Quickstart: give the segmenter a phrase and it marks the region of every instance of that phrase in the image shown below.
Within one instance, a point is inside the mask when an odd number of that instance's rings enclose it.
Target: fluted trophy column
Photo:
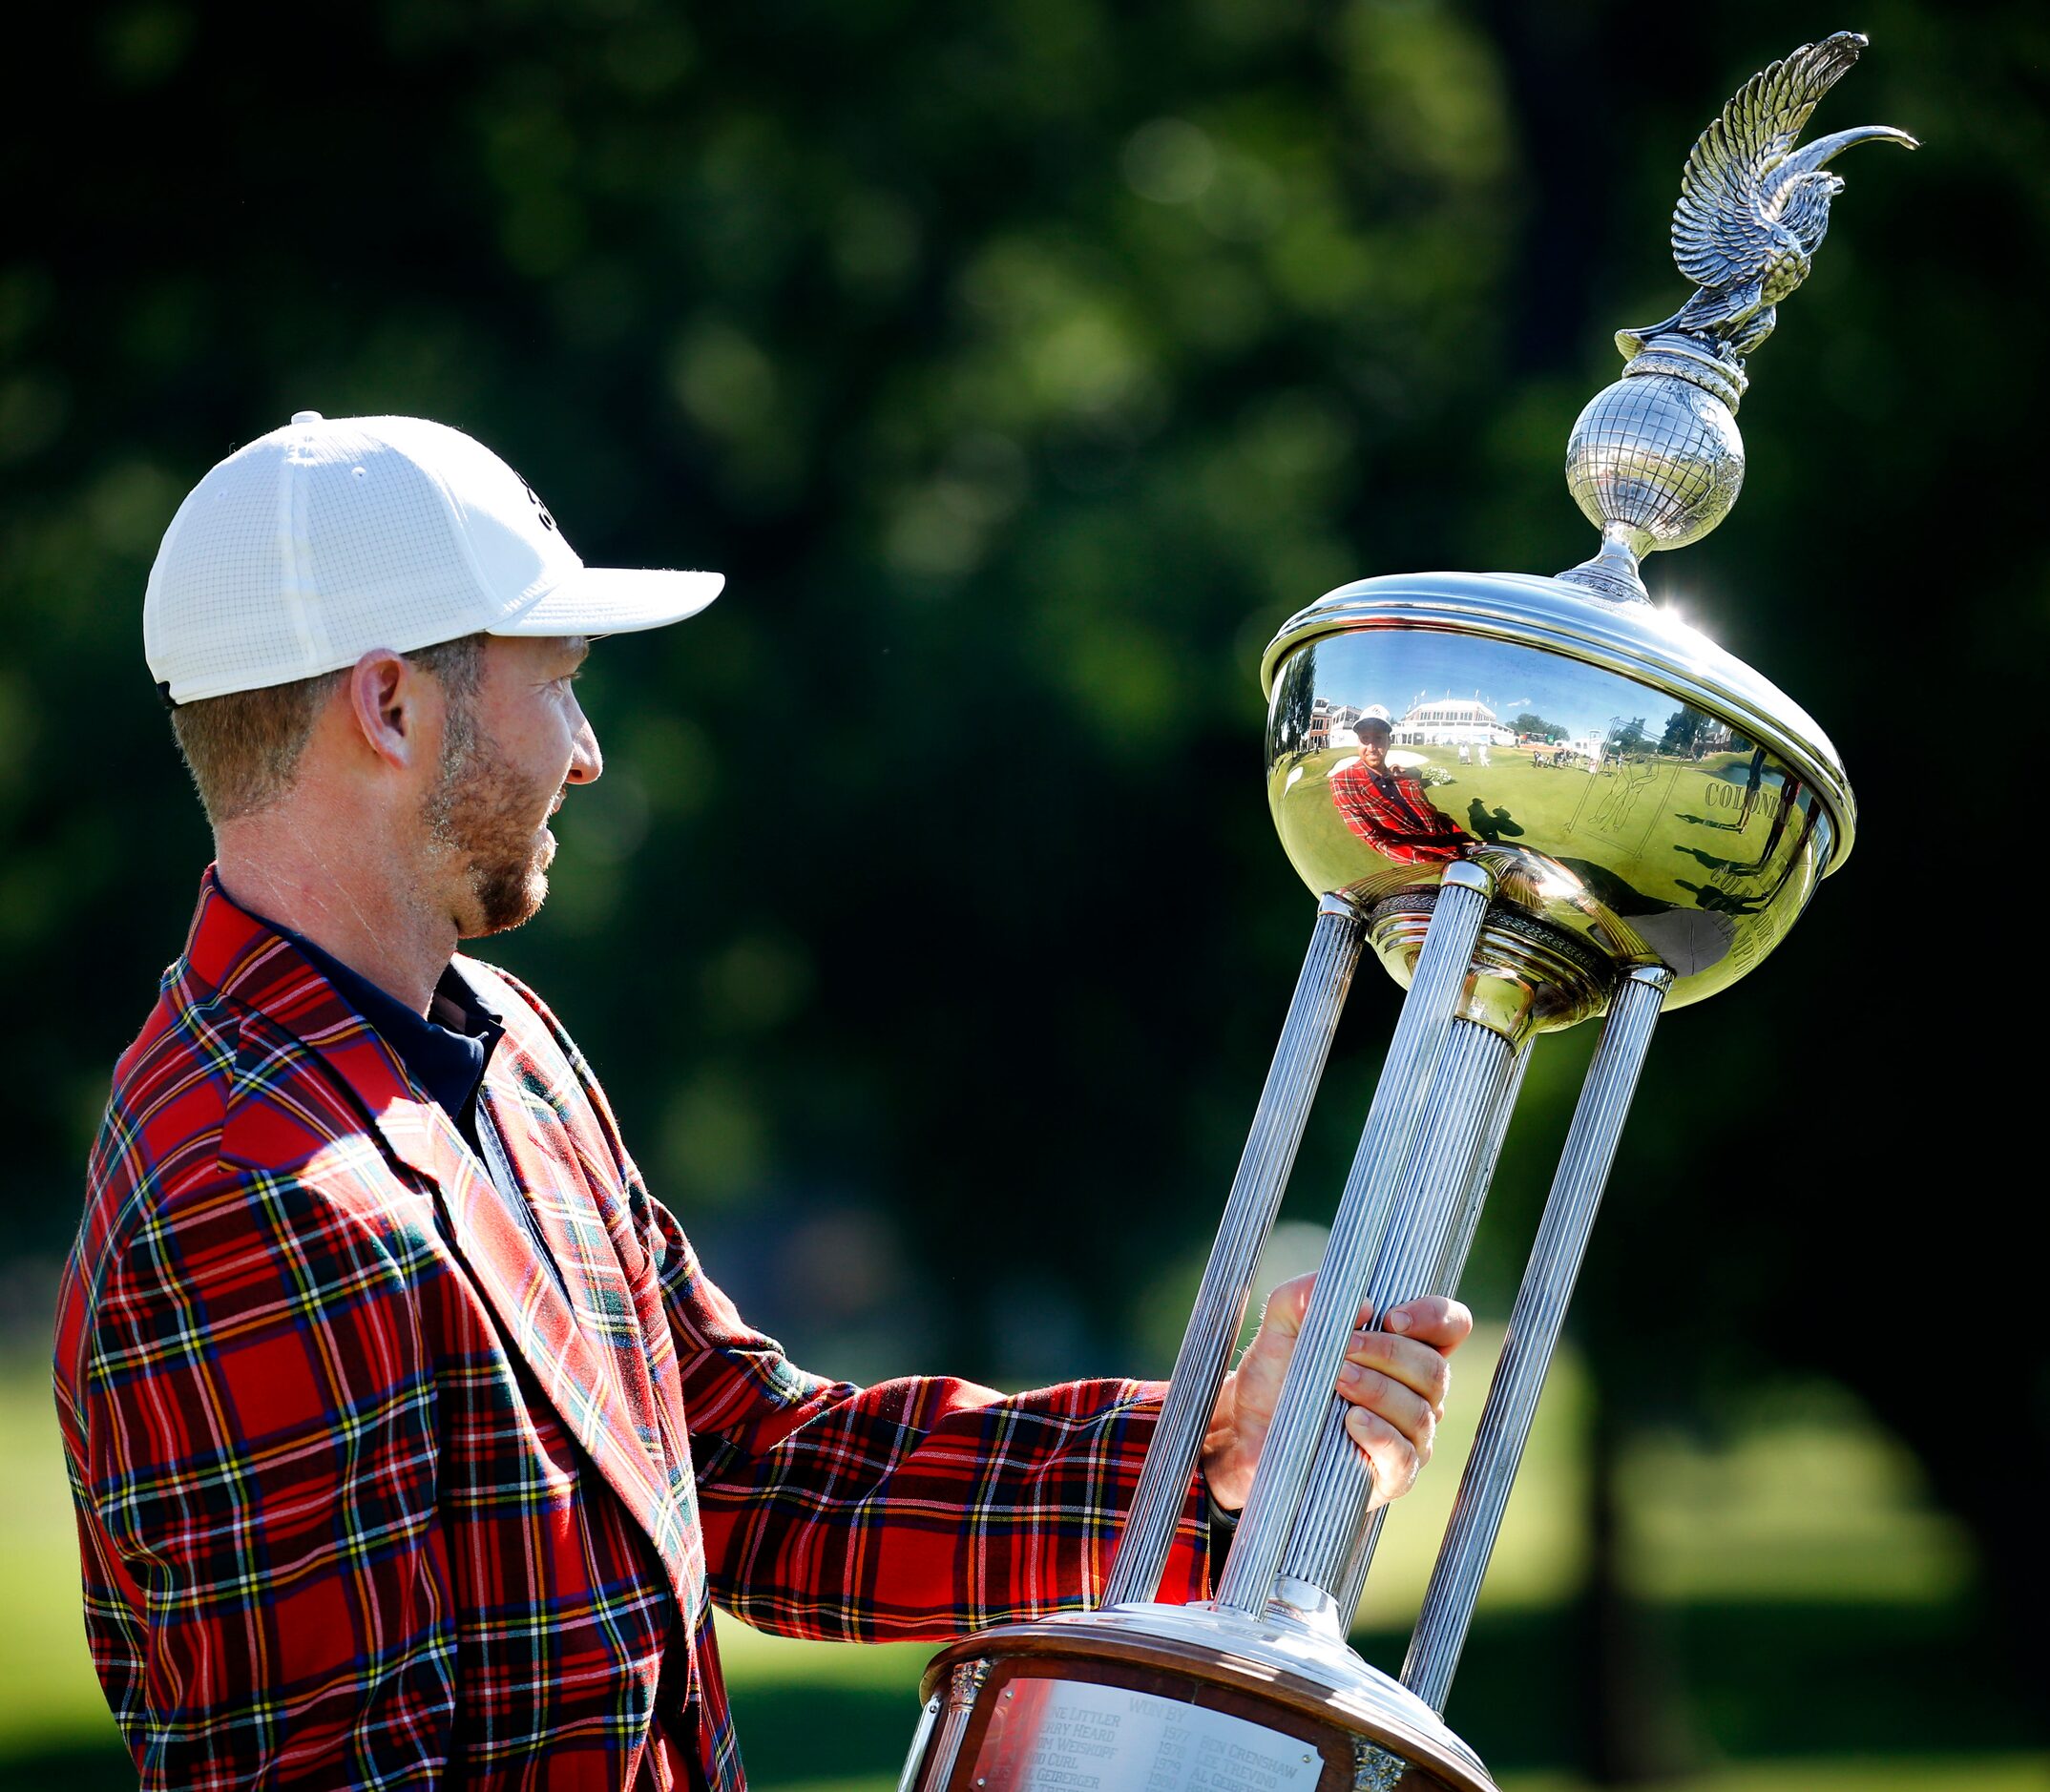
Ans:
[[[1373,1262],[1365,1296],[1371,1328],[1380,1329],[1390,1308],[1432,1290],[1439,1262],[1454,1234],[1490,1115],[1491,1100],[1516,1053],[1515,1042],[1474,1021],[1457,1019],[1433,1074],[1420,1120],[1398,1184],[1395,1218]],[[1277,1595],[1285,1604],[1344,1632],[1352,1615],[1338,1604],[1346,1569],[1367,1522],[1375,1481],[1366,1457],[1352,1441],[1345,1424],[1349,1403],[1330,1395],[1307,1485],[1282,1557]]]
[[[1587,406],[1567,447],[1567,483],[1600,537],[1591,558],[1559,575],[1438,573],[1364,578],[1327,594],[1286,622],[1265,655],[1268,805],[1286,855],[1320,904],[1311,940],[1098,1610],[1063,1612],[965,1637],[934,1659],[900,1792],[1495,1792],[1487,1768],[1441,1715],[1656,1023],[1753,973],[1851,851],[1857,805],[1829,738],[1786,692],[1648,599],[1640,562],[1698,538],[1727,516],[1747,472],[1735,417],[1754,354],[1808,272],[1843,180],[1829,164],[1853,142],[1914,140],[1887,126],[1799,142],[1810,113],[1865,45],[1840,32],[1753,75],[1693,147],[1671,228],[1675,261],[1694,292],[1662,323],[1618,333],[1623,374]],[[1456,1289],[1532,1053],[1545,1035],[1602,1016],[1602,1026],[1401,1682],[1368,1666],[1346,1644],[1384,1512],[1333,1388],[1359,1312]],[[1406,990],[1239,1527],[1213,1599],[1182,1608],[1156,1598],[1197,1478],[1200,1447],[1356,966],[1370,953]]]
[[[1415,1134],[1426,1079],[1443,1049],[1486,911],[1494,882],[1480,865],[1457,863],[1446,867],[1439,894],[1318,1274],[1315,1293],[1305,1316],[1235,1541],[1216,1594],[1220,1608],[1257,1616],[1273,1594],[1276,1568],[1308,1472],[1320,1427],[1358,1312],[1366,1275],[1389,1223],[1394,1175]]]
[[[1467,1188],[1463,1191],[1444,1252],[1433,1271],[1430,1292],[1447,1296],[1457,1293],[1530,1060],[1532,1040],[1521,1041],[1503,1067],[1496,1088],[1490,1092],[1488,1116],[1479,1151],[1475,1155]]]
[[[1476,1152],[1438,1262],[1434,1267],[1428,1292],[1444,1296],[1456,1295],[1531,1056],[1531,1042],[1526,1038],[1511,1052],[1487,1098],[1487,1116],[1479,1148]],[[1360,1607],[1364,1585],[1389,1508],[1377,1507],[1356,1532],[1335,1596],[1335,1619],[1348,1627]]]
[[[1655,1025],[1673,978],[1663,966],[1635,969],[1622,979],[1590,1067],[1512,1315],[1502,1354],[1403,1670],[1402,1681],[1436,1709],[1443,1707],[1587,1247]]]
[[[1362,921],[1350,905],[1329,894],[1321,900],[1308,948],[1180,1351],[1104,1596],[1107,1606],[1150,1599],[1157,1592],[1232,1344],[1243,1320],[1260,1250],[1272,1227],[1363,943]]]

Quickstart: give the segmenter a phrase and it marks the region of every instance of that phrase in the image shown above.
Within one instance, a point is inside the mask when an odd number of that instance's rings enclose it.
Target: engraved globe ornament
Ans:
[[[1736,502],[1744,477],[1746,454],[1734,414],[1720,395],[1673,373],[1649,373],[1619,380],[1590,400],[1572,428],[1566,458],[1566,482],[1580,511],[1609,540],[1618,539],[1636,556],[1689,544],[1714,529]]]

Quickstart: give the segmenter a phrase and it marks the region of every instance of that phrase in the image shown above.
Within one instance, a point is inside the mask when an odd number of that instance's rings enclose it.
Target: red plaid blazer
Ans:
[[[1459,824],[1430,802],[1421,781],[1411,771],[1393,768],[1377,780],[1356,757],[1341,763],[1327,779],[1336,807],[1349,829],[1396,865],[1447,861],[1456,857],[1474,839]]]
[[[1100,1586],[1156,1412],[1159,1388],[1128,1381],[1076,1384],[1010,1398],[958,1380],[905,1379],[864,1389],[803,1373],[708,1281],[675,1219],[644,1190],[592,1073],[546,1009],[512,981],[465,959],[462,971],[507,1023],[480,1094],[509,1150],[525,1212],[504,1198],[447,1116],[416,1090],[380,1038],[293,945],[228,902],[209,874],[191,935],[140,1036],[119,1061],[59,1302],[55,1386],[81,1540],[86,1623],[95,1666],[147,1786],[664,1787],[691,1782],[733,1792],[744,1785],[709,1621],[712,1599],[767,1630],[839,1639],[925,1639],[1088,1601]],[[1200,1488],[1193,1490],[1162,1597],[1201,1597],[1204,1573]]]

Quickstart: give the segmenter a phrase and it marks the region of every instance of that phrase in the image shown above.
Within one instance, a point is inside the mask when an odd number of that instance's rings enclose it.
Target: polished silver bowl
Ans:
[[[1777,944],[1816,886],[1851,850],[1856,809],[1836,751],[1810,717],[1768,680],[1694,630],[1642,600],[1612,601],[1560,578],[1437,573],[1360,580],[1327,594],[1286,624],[1266,654],[1268,799],[1286,852],[1314,894],[1342,896],[1373,918],[1372,943],[1392,972],[1405,982],[1447,862],[1476,858],[1496,873],[1497,900],[1471,1006],[1510,1031],[1549,1031],[1601,1011],[1619,966],[1663,964],[1676,973],[1668,1007],[1700,1000],[1748,973]],[[1392,727],[1384,776],[1402,781],[1401,804],[1412,813],[1419,799],[1446,820],[1423,828],[1388,825],[1345,798],[1359,777],[1349,718],[1360,711],[1383,713]],[[1559,726],[1562,746],[1506,741],[1517,716],[1528,712]]]

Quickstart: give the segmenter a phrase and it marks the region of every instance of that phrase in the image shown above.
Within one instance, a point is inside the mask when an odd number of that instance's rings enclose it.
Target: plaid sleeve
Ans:
[[[1355,760],[1341,764],[1329,774],[1326,784],[1346,825],[1394,864],[1451,860],[1472,837],[1459,824],[1430,802],[1420,782],[1411,776],[1396,776],[1380,783]]]
[[[1008,1397],[959,1379],[909,1377],[864,1388],[807,1376],[790,1365],[775,1342],[751,1329],[703,1271],[672,1216],[651,1202],[660,1235],[662,1281],[682,1374],[713,1597],[753,1625],[784,1634],[838,1640],[941,1640],[992,1624],[1088,1605],[1101,1593],[1161,1403],[1161,1385],[1127,1381],[1082,1381]],[[1206,1595],[1207,1503],[1199,1480],[1192,1486],[1161,1588],[1161,1598],[1181,1603]]]
[[[79,1364],[70,1465],[83,1547],[86,1623],[95,1666],[147,1789],[302,1784],[387,1787],[435,1783],[448,1750],[454,1647],[447,1565],[433,1513],[436,1461],[433,1372],[417,1322],[404,1240],[381,1235],[314,1185],[256,1171],[219,1176],[146,1218],[102,1265]]]
[[[680,1226],[641,1183],[596,1075],[547,1006],[514,977],[495,972],[543,1021],[591,1104],[639,1234],[659,1275],[681,1382],[713,1597],[756,1627],[808,1637],[849,1640],[943,1640],[989,1624],[1092,1604],[1100,1594],[1160,1408],[1160,1386],[1127,1381],[1081,1382],[1009,1397],[961,1380],[910,1377],[864,1389],[809,1375],[792,1365],[775,1341],[752,1329],[702,1270]],[[1178,1603],[1206,1596],[1207,1495],[1194,1479],[1161,1587],[1160,1598]]]

